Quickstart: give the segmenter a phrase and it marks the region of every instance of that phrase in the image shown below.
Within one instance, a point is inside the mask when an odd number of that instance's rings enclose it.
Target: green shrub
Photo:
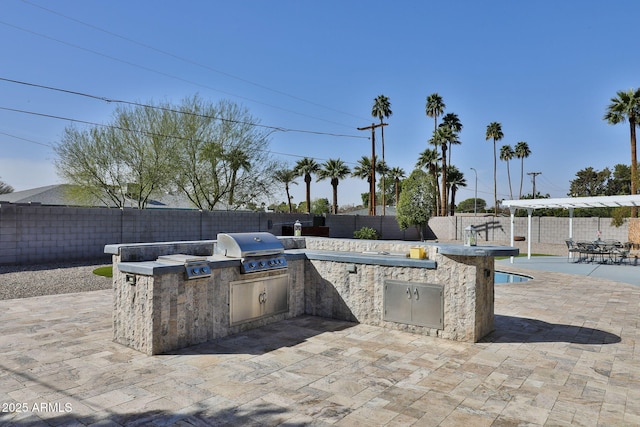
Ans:
[[[354,231],[354,238],[358,239],[373,240],[377,240],[380,236],[377,230],[374,229],[369,227],[363,227],[359,230]]]

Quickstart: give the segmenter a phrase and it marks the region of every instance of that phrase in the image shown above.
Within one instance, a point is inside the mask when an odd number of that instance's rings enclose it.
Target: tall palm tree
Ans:
[[[441,161],[442,159],[442,183],[441,196],[442,200],[440,205],[441,209],[440,216],[446,216],[447,214],[447,169],[447,151],[449,143],[453,141],[458,142],[455,132],[450,128],[441,124],[434,133],[432,138],[429,141],[430,144],[441,148],[442,154]]]
[[[524,159],[529,157],[531,152],[527,143],[522,141],[515,144],[515,154],[517,158],[521,159],[521,167],[519,195],[519,199],[523,198],[522,197],[523,173],[524,175]]]
[[[332,205],[333,214],[337,214],[338,210],[337,193],[339,181],[347,177],[351,171],[349,167],[340,159],[330,159],[323,164],[321,169],[317,172],[318,181],[328,178],[330,179],[333,190],[333,207]]]
[[[448,140],[448,159],[447,164],[452,165],[451,156],[452,150],[452,146],[461,144],[461,142],[458,138],[458,134],[462,131],[463,126],[458,117],[456,113],[447,113],[443,118],[442,122],[440,126],[448,128],[452,131],[453,137]],[[447,199],[448,201],[451,188],[450,186],[447,186]]]
[[[426,116],[434,118],[434,132],[437,128],[437,117],[441,115],[446,107],[441,96],[437,93],[433,93],[427,97],[425,110]]]
[[[374,99],[374,103],[371,114],[375,117],[379,119],[381,125],[383,124],[383,119],[391,116],[392,112],[390,108],[390,103],[389,98],[381,94]],[[381,126],[382,161],[385,161],[384,127],[384,126]],[[383,191],[382,195],[383,217],[385,214],[385,207],[386,203],[385,198],[385,192]],[[385,175],[386,174],[382,173],[382,187],[385,188]]]
[[[304,176],[304,180],[306,185],[306,205],[307,213],[310,214],[311,210],[311,206],[310,187],[312,179],[310,175],[315,174],[320,170],[320,166],[313,158],[305,157],[297,162],[294,168],[297,176]]]
[[[486,133],[486,140],[493,139],[494,168],[494,216],[497,216],[498,207],[497,194],[497,160],[496,145],[496,141],[501,140],[504,136],[499,122],[492,122],[487,126]]]
[[[276,181],[281,183],[285,185],[285,189],[287,197],[289,213],[292,213],[292,207],[291,200],[289,184],[293,184],[297,185],[298,183],[294,179],[298,176],[294,169],[282,169],[275,172],[274,177]]]
[[[458,115],[454,113],[447,113],[443,118],[441,125],[450,128],[454,133],[458,134],[463,130],[463,126],[459,119]],[[449,153],[448,164],[452,164],[451,158],[451,154],[452,150],[451,149],[453,144],[458,144],[462,143],[458,140],[454,141],[449,141]]]
[[[362,156],[358,161],[352,172],[350,176],[362,179],[366,179],[369,184],[369,198],[367,202],[368,209],[369,211],[369,215],[375,215],[375,207],[372,207],[371,200],[371,190],[372,172],[373,170],[372,165],[371,158],[366,156]],[[375,161],[378,165],[377,155]]]
[[[439,211],[440,200],[439,181],[439,168],[438,163],[440,159],[437,148],[431,149],[427,148],[420,154],[416,163],[416,168],[423,168],[433,177],[435,190],[435,196],[436,216]]]
[[[450,215],[455,215],[455,198],[458,187],[466,187],[467,185],[464,175],[456,166],[450,165],[447,171],[447,181],[451,191],[450,211]]]
[[[229,166],[231,170],[230,188],[229,195],[229,206],[232,206],[234,202],[234,193],[238,171],[241,169],[248,171],[251,169],[251,165],[249,161],[249,157],[242,149],[235,147],[225,154],[225,159],[229,162]]]
[[[384,203],[386,203],[387,188],[383,178],[389,175],[389,168],[385,161],[381,160],[380,162],[376,162],[375,168],[375,172],[382,178],[379,182],[380,191],[381,195],[380,199],[383,201],[382,210],[383,216],[385,213],[385,208]],[[375,200],[379,200],[378,195],[376,192],[376,194]]]
[[[508,178],[510,194],[510,199],[513,200],[513,195],[510,174],[510,170],[509,161],[512,160],[515,155],[514,151],[510,145],[502,145],[500,152],[500,160],[505,161],[507,166]]]
[[[631,161],[631,195],[637,194],[638,178],[638,174],[636,144],[636,126],[640,124],[640,87],[638,90],[630,89],[626,91],[618,91],[615,97],[611,98],[610,104],[607,108],[604,118],[609,124],[617,124],[628,120],[630,129]],[[632,206],[631,217],[638,217],[638,210],[636,206]]]
[[[399,192],[400,180],[406,176],[405,172],[402,168],[398,167],[394,167],[389,170],[389,175],[394,179],[395,195],[395,205],[397,206],[399,196]]]

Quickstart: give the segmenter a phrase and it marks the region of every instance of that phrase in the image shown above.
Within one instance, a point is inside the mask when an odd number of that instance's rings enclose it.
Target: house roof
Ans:
[[[64,203],[68,198],[65,194],[67,190],[65,184],[61,184],[59,185],[52,185],[8,193],[0,195],[0,201],[15,203],[37,203],[51,205],[66,205],[70,203]]]
[[[101,201],[97,201],[88,204],[79,202],[70,195],[70,190],[74,187],[69,184],[58,184],[41,187],[4,194],[0,194],[0,202],[19,203],[35,203],[45,205],[74,206],[83,206],[106,207],[109,206]],[[179,209],[196,209],[189,200],[180,195],[165,194],[150,200],[147,206],[148,209],[168,208]],[[136,207],[136,203],[129,199],[127,207]]]

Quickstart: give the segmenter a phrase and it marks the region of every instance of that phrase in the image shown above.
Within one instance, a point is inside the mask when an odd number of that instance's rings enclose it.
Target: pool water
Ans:
[[[526,282],[532,278],[525,276],[511,273],[507,273],[495,271],[494,278],[494,284],[513,283]]]

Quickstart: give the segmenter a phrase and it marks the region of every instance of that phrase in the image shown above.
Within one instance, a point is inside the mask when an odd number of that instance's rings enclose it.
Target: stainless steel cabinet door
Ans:
[[[442,297],[443,287],[439,285],[423,284],[413,284],[412,322],[415,324],[439,329],[443,329],[443,299]]]
[[[443,298],[443,286],[438,284],[418,283],[404,281],[386,280],[384,294],[384,315],[383,320],[429,327],[439,329],[443,329],[443,313],[444,309]]]
[[[264,292],[262,298],[263,304],[265,309],[264,314],[276,314],[286,312],[289,310],[289,291],[288,293],[289,285],[288,280],[289,276],[287,275],[272,277],[265,281]]]
[[[289,274],[257,278],[249,278],[245,280],[230,282],[230,321],[232,325],[256,319],[265,316],[286,312],[289,310],[288,298],[289,296]]]
[[[408,282],[403,282],[387,280],[385,281],[384,304],[384,320],[402,323],[411,323],[411,303],[412,293],[411,284]]]

